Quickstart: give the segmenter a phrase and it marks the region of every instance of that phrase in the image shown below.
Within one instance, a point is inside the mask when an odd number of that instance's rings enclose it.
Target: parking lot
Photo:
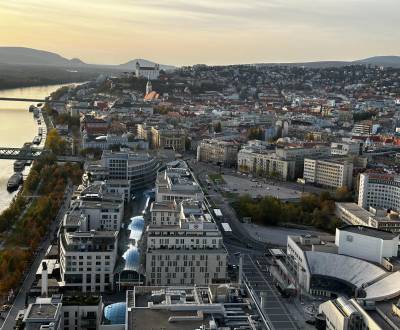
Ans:
[[[275,184],[271,183],[266,183],[262,180],[251,179],[247,177],[242,177],[230,175],[222,175],[225,182],[224,187],[225,191],[234,193],[243,194],[248,194],[253,197],[264,196],[271,196],[287,201],[300,199],[302,192],[297,190],[292,189],[280,186],[279,183]]]

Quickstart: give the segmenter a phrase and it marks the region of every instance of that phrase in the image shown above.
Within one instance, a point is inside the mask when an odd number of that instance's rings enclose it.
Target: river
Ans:
[[[32,142],[33,138],[37,135],[38,130],[38,126],[33,118],[33,114],[28,111],[31,102],[22,102],[0,101],[0,147],[21,147],[26,142]],[[0,97],[30,98],[39,99],[43,99],[58,88],[69,84],[56,85],[20,88],[0,91]],[[0,212],[7,208],[11,200],[15,196],[16,192],[10,193],[6,190],[8,178],[13,174],[13,160],[0,160]],[[27,167],[24,172],[24,175],[28,174],[29,168]]]

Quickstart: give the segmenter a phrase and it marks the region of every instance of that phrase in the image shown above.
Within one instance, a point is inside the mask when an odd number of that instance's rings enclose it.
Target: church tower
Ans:
[[[137,78],[141,77],[140,76],[140,65],[138,61],[137,60],[135,67],[135,73]]]
[[[146,95],[148,95],[152,90],[152,85],[150,80],[149,77],[146,85]]]

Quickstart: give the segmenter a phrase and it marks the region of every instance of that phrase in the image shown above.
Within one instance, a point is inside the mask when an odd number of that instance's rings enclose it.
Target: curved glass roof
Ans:
[[[137,242],[141,238],[144,228],[144,220],[143,216],[136,216],[131,218],[131,222],[128,226],[128,230],[130,230],[130,239],[134,239]]]
[[[104,319],[105,317],[107,323],[112,324],[125,324],[126,307],[126,303],[124,302],[118,302],[120,303],[116,303],[106,306],[104,309]]]
[[[139,267],[140,263],[140,254],[138,248],[135,246],[131,245],[130,247],[122,256],[125,260],[124,270],[130,270],[137,271]]]

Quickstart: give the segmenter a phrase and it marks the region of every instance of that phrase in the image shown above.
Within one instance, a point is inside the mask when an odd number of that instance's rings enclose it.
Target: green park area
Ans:
[[[335,217],[334,213],[335,207],[335,202],[352,201],[351,193],[346,188],[340,188],[333,194],[325,191],[319,195],[308,193],[302,195],[299,202],[284,202],[274,197],[268,196],[253,199],[248,195],[242,195],[233,201],[232,205],[240,218],[250,217],[252,222],[257,224],[269,226],[280,225],[291,225],[312,226],[319,229],[333,233],[337,227],[341,225],[341,221]]]

